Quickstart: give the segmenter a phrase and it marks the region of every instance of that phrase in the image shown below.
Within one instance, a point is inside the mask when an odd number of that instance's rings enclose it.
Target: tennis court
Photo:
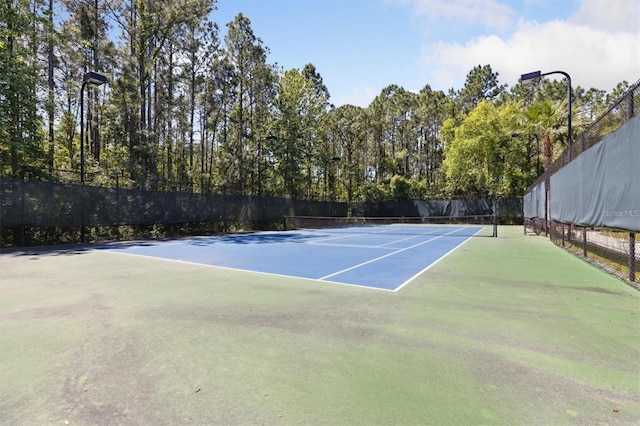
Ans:
[[[470,238],[448,235],[451,227],[430,235],[408,235],[397,229],[382,234],[354,229],[258,233],[172,240],[0,250],[0,424],[245,425],[531,425],[636,424],[640,416],[639,292],[542,238],[523,235],[522,227],[500,227],[499,238]],[[317,278],[385,255],[401,263],[421,263],[420,268],[457,245],[455,249],[396,292],[333,284],[344,277]],[[359,253],[340,266],[328,269],[324,250],[335,254],[331,261]],[[213,255],[229,258],[229,267],[213,267]],[[290,265],[287,270],[264,273],[270,263]],[[293,267],[311,252],[313,261]],[[379,259],[378,273],[392,266]],[[419,262],[404,257],[414,250]],[[444,246],[430,254],[437,243]]]
[[[131,243],[112,246],[106,250],[119,253],[165,259],[233,269],[345,284],[384,290],[396,291],[469,239],[483,230],[484,226],[406,225],[382,225],[348,226],[316,230],[298,230],[278,232],[260,232],[167,241]]]

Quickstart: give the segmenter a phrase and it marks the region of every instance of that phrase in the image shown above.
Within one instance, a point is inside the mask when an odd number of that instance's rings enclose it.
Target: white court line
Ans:
[[[438,239],[453,233],[454,231],[441,235],[408,247],[401,249],[395,251],[379,257],[370,260],[348,268],[342,270],[325,276],[318,279],[323,280],[363,266],[397,254],[416,247],[420,246]],[[457,228],[456,232],[460,230]]]
[[[395,240],[391,242],[386,243],[375,246],[376,247],[384,247],[384,246],[393,244],[412,239],[426,235],[429,235],[427,234],[422,234],[418,235],[412,235],[408,237],[397,240]]]
[[[396,244],[404,241],[421,237],[433,235],[434,230],[430,232],[421,234],[413,234],[409,236],[404,238],[398,239],[385,243],[377,245],[361,245],[339,244],[324,244],[323,241],[331,241],[341,239],[345,239],[363,236],[368,235],[394,235],[386,232],[376,232],[355,234],[351,234],[343,236],[319,239],[316,241],[307,242],[304,244],[314,245],[331,246],[340,247],[363,248],[383,248],[386,246]]]
[[[364,284],[356,284],[312,278],[268,272],[254,271],[254,270],[222,266],[183,260],[167,258],[141,254],[112,251],[111,249],[107,249],[102,252],[123,256],[132,256],[145,258],[158,261],[164,261],[178,263],[185,265],[197,266],[202,267],[259,275],[265,275],[284,278],[301,280],[323,284],[340,285],[344,286],[361,288],[371,290],[391,292],[395,292],[397,290],[371,286]]]
[[[385,243],[376,245],[368,245],[360,244],[362,245],[348,244],[327,244],[323,241],[333,241],[333,240],[349,238],[371,235],[372,234],[352,234],[341,237],[337,237],[321,239],[317,240],[320,242],[313,241],[305,242],[304,244],[312,245],[325,246],[339,247],[360,248],[377,249],[396,250],[392,247],[390,248],[384,247],[386,246],[402,242],[408,240],[413,239],[424,236],[430,234],[422,234],[412,235],[408,237],[403,238],[394,240],[390,242]],[[374,233],[376,236],[381,235],[393,235],[386,233]]]
[[[428,265],[422,270],[407,280],[399,286],[391,291],[397,292],[398,291],[415,279],[420,275],[425,272],[443,259],[451,253],[467,242],[472,238],[467,236],[461,243],[454,247],[446,253]]]
[[[357,237],[366,235],[368,234],[362,233],[358,234],[349,234],[342,236],[336,237],[320,238],[314,241],[319,241],[319,242],[336,240]],[[306,244],[317,244],[314,242],[310,242]]]
[[[343,244],[318,243],[314,242],[304,242],[303,244],[318,246],[332,247],[355,248],[372,249],[389,250],[393,250],[396,248],[383,247],[383,245],[378,245],[374,246],[370,245]]]

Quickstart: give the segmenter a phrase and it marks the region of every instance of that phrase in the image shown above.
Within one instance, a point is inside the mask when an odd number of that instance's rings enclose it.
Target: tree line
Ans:
[[[28,168],[30,177],[78,182],[81,169],[83,181],[103,185],[121,185],[149,189],[186,189],[194,192],[284,196],[300,199],[354,201],[376,201],[454,197],[519,197],[561,151],[567,139],[567,82],[543,80],[538,85],[507,87],[489,65],[478,65],[468,72],[463,88],[443,92],[426,85],[417,93],[390,83],[366,108],[350,105],[334,106],[320,72],[313,64],[286,70],[269,61],[269,50],[243,13],[227,24],[224,38],[215,19],[216,0],[153,1],[149,0],[16,0],[0,2],[0,177],[20,177]],[[629,87],[626,81],[611,90],[573,88],[573,133],[578,134]],[[83,76],[90,71],[100,73],[109,81],[103,85],[83,84]]]

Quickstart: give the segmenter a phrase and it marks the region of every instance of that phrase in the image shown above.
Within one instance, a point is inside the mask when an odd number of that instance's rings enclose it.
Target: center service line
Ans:
[[[374,262],[394,255],[402,252],[419,246],[425,244],[443,237],[458,231],[458,230],[439,236],[435,237],[417,244],[395,251],[379,257],[370,260],[348,268],[342,270],[325,276],[318,279],[320,280],[324,280],[329,278],[340,274],[360,267]]]

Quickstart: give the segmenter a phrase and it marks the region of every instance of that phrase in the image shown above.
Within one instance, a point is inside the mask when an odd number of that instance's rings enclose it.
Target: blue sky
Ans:
[[[220,25],[222,37],[226,32],[226,24],[241,12],[250,19],[253,31],[270,51],[267,60],[285,69],[302,68],[309,62],[315,65],[331,94],[331,102],[337,106],[347,103],[366,107],[387,85],[395,84],[416,92],[428,84],[435,90],[461,89],[467,74],[474,66],[490,64],[503,84],[515,85],[520,74],[537,70],[548,71],[561,70],[571,74],[573,86],[592,87],[609,91],[623,80],[633,83],[640,79],[640,0],[219,0],[212,19]]]

